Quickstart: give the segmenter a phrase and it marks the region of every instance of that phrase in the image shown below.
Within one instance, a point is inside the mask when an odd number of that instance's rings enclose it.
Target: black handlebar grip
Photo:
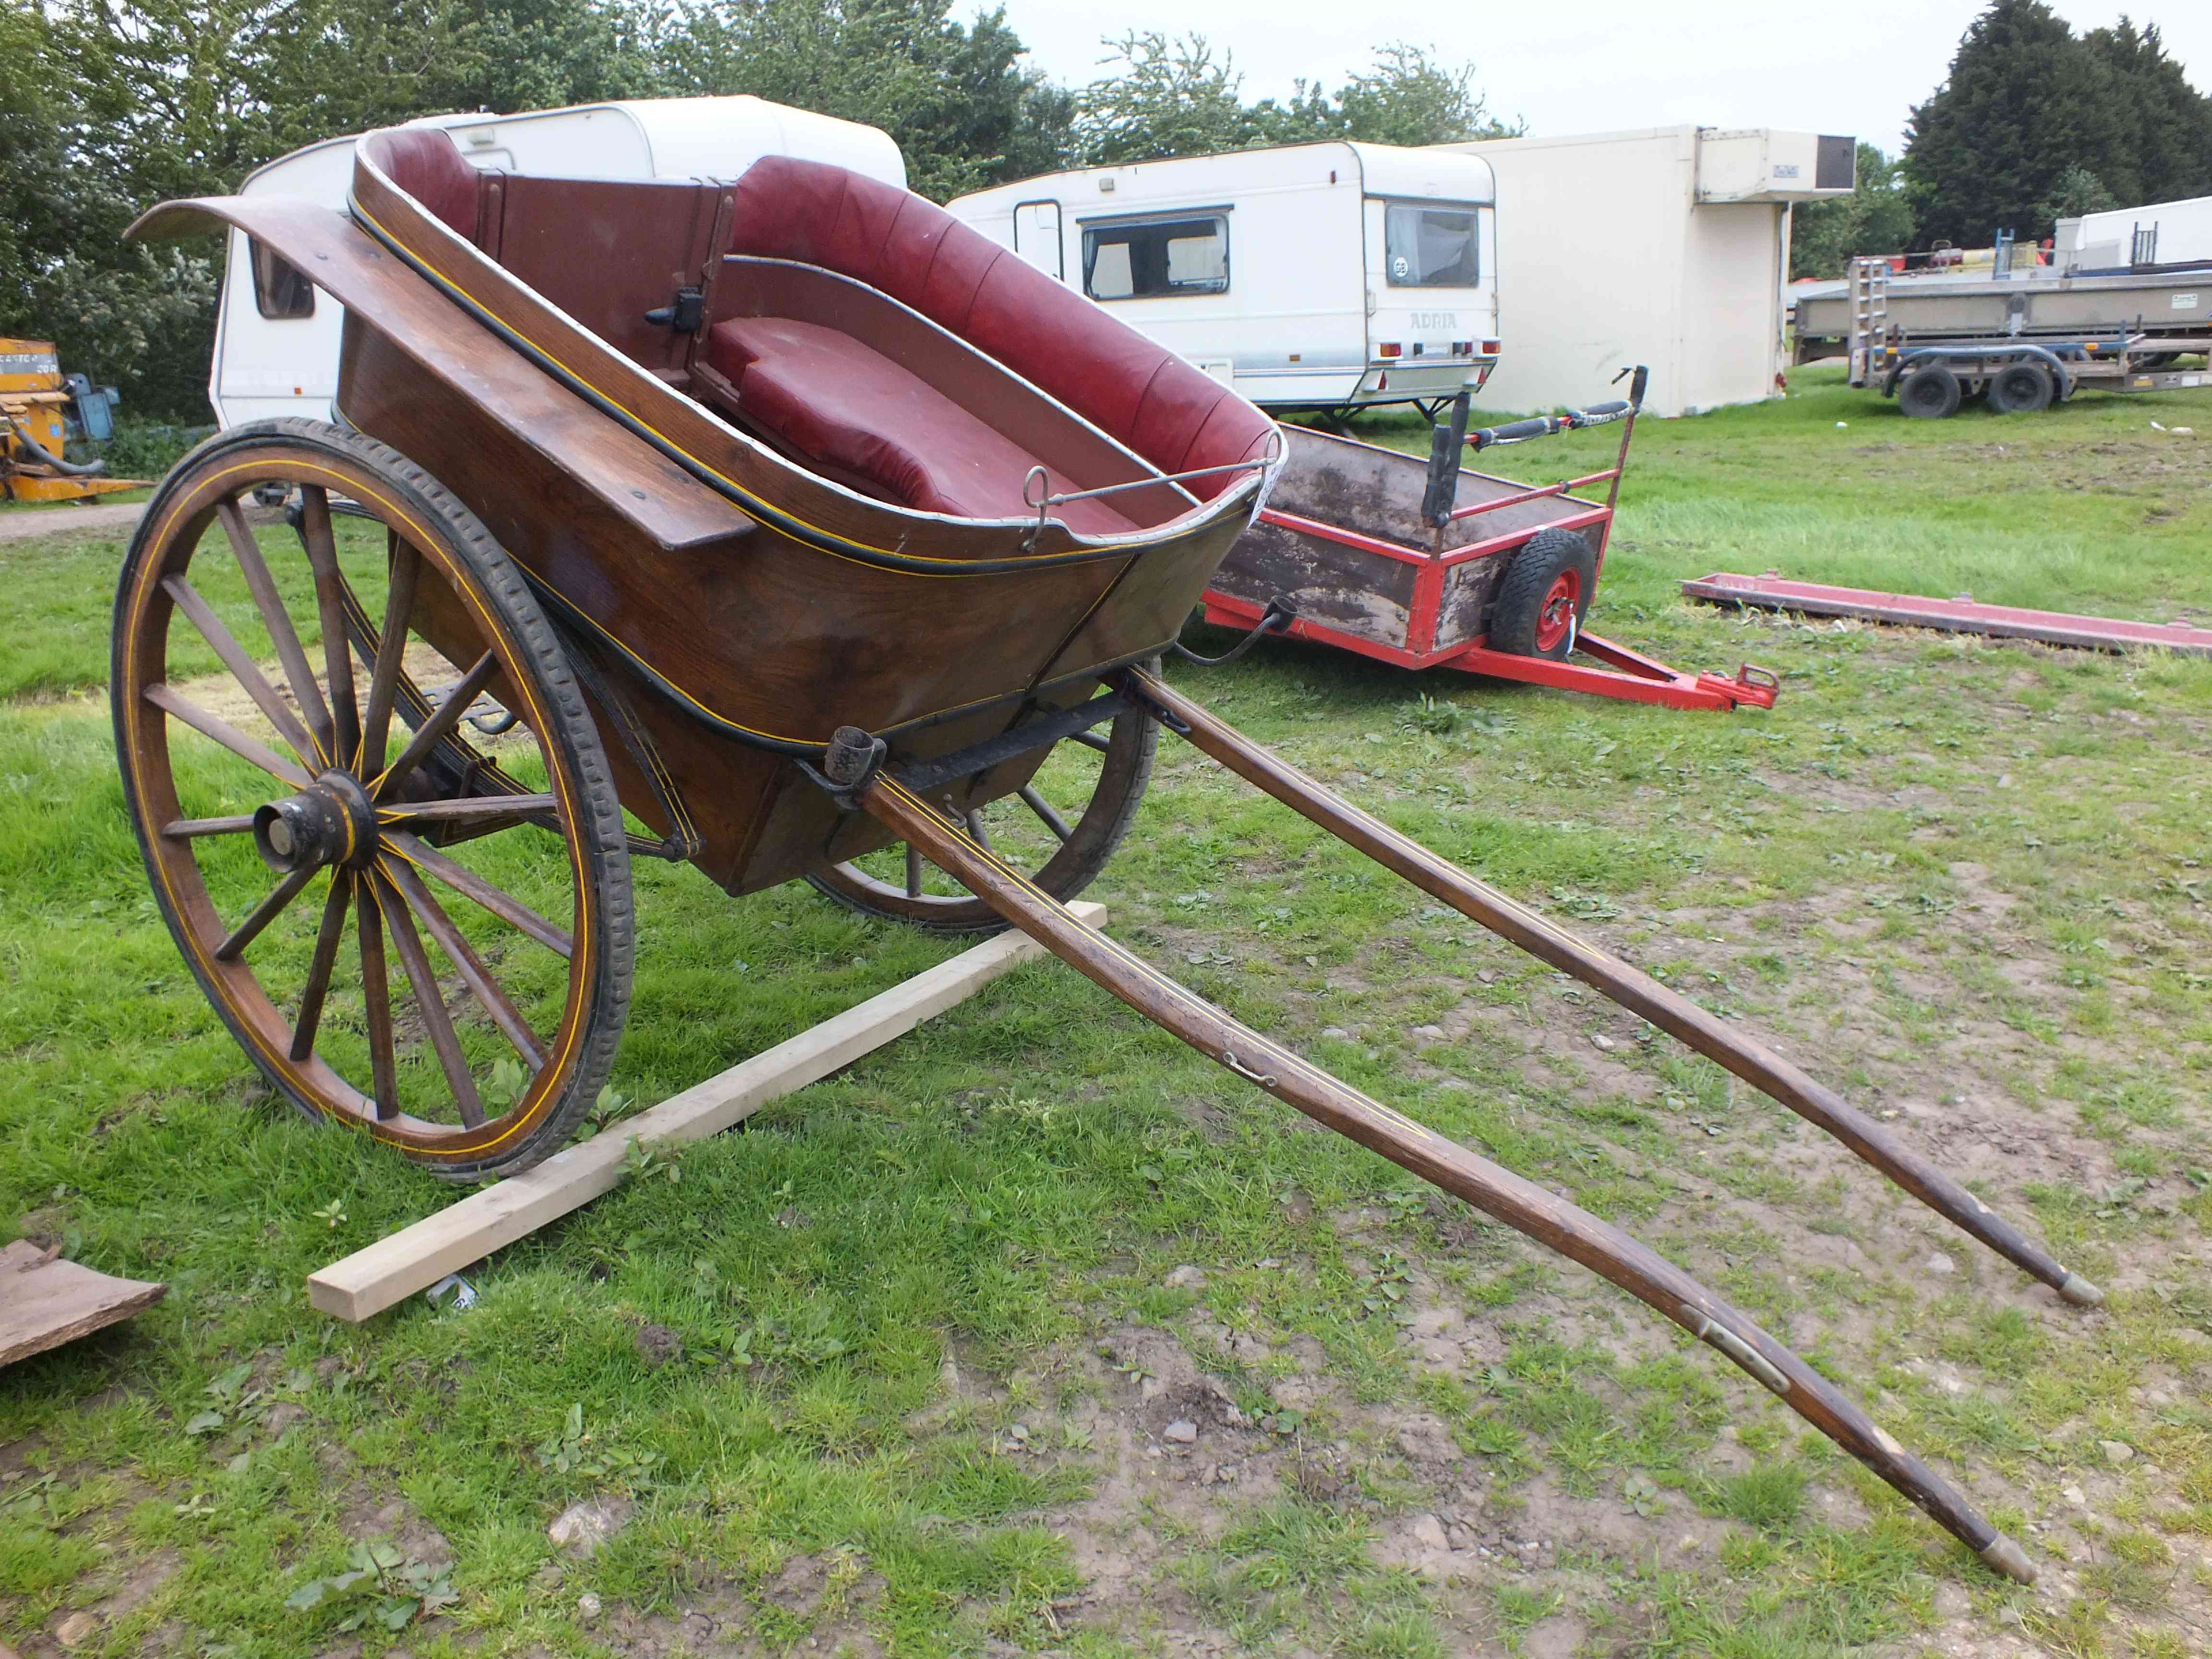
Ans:
[[[1638,365],[1635,369],[1632,382],[1631,392],[1628,401],[1632,407],[1639,410],[1646,392],[1650,373],[1648,366]]]
[[[1542,416],[1527,419],[1490,428],[1485,428],[1470,434],[1469,440],[1479,449],[1489,444],[1512,441],[1547,435],[1559,429],[1555,417]]]
[[[1592,420],[1610,418],[1625,414],[1632,406],[1628,401],[1614,400],[1593,406],[1580,412],[1583,418]]]

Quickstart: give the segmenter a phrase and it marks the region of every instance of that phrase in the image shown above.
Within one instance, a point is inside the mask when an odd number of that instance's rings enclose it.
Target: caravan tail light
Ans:
[[[1397,359],[1402,355],[1402,345],[1399,343],[1382,343],[1376,347],[1376,357],[1382,359]]]
[[[1454,356],[1472,356],[1474,351],[1474,343],[1471,341],[1453,341],[1449,349]]]
[[[1502,341],[1493,339],[1482,342],[1483,355],[1494,356],[1499,354],[1502,349]]]

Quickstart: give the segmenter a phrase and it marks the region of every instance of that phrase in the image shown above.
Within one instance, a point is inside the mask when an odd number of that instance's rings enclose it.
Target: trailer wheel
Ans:
[[[1961,398],[1961,385],[1954,372],[1939,364],[1925,364],[1907,374],[1899,386],[1897,396],[1899,406],[1907,416],[1922,419],[1947,418],[1956,411]]]
[[[2055,388],[2050,372],[2040,363],[2022,361],[2004,366],[1990,379],[1985,396],[1988,406],[1996,412],[2029,414],[2039,412],[2051,403]]]
[[[1489,633],[1491,648],[1513,654],[1563,660],[1569,655],[1595,586],[1596,559],[1586,539],[1573,532],[1548,528],[1540,531],[1514,555],[1499,585]]]

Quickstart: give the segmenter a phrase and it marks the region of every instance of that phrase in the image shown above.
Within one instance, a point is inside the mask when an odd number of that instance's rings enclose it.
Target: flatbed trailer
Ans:
[[[1998,412],[2033,414],[2087,387],[2117,392],[2212,387],[2212,372],[2193,360],[2212,349],[2212,266],[2050,276],[2037,268],[1987,276],[1893,277],[1886,259],[1855,259],[1842,292],[1808,294],[1797,301],[1797,362],[1846,355],[1851,386],[1895,397],[1908,416],[1942,419],[1969,398],[1980,397]]]

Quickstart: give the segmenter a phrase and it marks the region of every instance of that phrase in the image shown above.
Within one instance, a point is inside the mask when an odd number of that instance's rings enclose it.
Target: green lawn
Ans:
[[[121,807],[101,684],[118,544],[82,530],[0,542],[0,1217],[98,1269],[168,1281],[167,1299],[131,1324],[0,1373],[0,1638],[21,1652],[111,1655],[1184,1654],[1340,1655],[2191,1655],[2212,1645],[2212,666],[1723,615],[1680,600],[1680,578],[1732,569],[2156,619],[2212,615],[2212,401],[2092,397],[2041,416],[1910,422],[1823,368],[1784,402],[1642,428],[1592,627],[1692,669],[1759,661],[1784,677],[1773,714],[1692,714],[1397,670],[1297,646],[1170,677],[1247,731],[1445,854],[1773,1040],[2108,1287],[2107,1308],[2081,1314],[1948,1229],[1797,1120],[1246,791],[1170,738],[1132,842],[1097,886],[1117,933],[1197,988],[1389,1102],[1628,1228],[1754,1314],[1956,1482],[2045,1568],[2035,1590],[2008,1587],[1732,1368],[1626,1297],[1249,1091],[1054,963],[1024,968],[934,1023],[471,1271],[473,1309],[410,1303],[356,1329],[307,1307],[306,1274],[452,1198],[389,1152],[305,1123],[267,1092],[204,1003],[156,916]],[[848,915],[801,887],[732,902],[690,871],[641,865],[638,990],[615,1086],[650,1103],[950,955],[953,946]],[[593,1495],[632,1504],[629,1522],[588,1559],[556,1550],[548,1523]],[[1617,431],[1504,451],[1499,470],[1540,480],[1601,465]]]

